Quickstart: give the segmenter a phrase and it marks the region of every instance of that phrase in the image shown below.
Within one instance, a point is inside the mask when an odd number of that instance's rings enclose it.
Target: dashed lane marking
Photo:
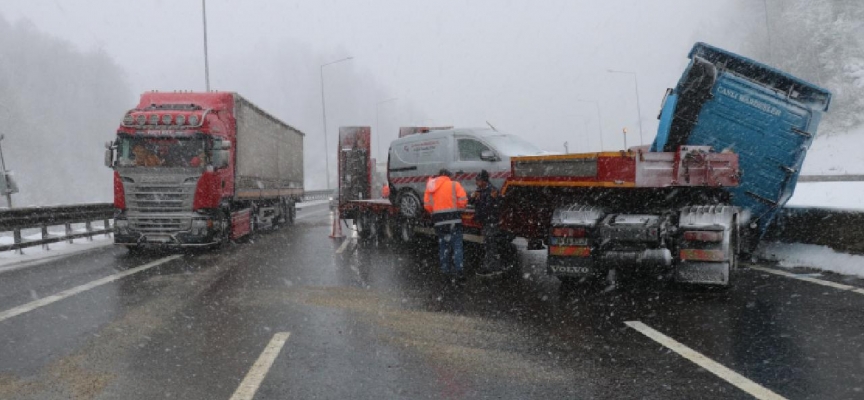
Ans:
[[[0,322],[67,298],[91,289],[114,281],[122,278],[160,265],[181,257],[181,255],[172,255],[122,272],[101,278],[90,282],[40,299],[32,302],[21,305],[5,311],[0,312]]]
[[[303,215],[299,216],[296,217],[296,220],[299,220],[312,217],[315,216],[327,214],[331,212],[328,208],[323,210],[317,211],[316,212],[304,213]]]
[[[290,335],[290,332],[280,332],[275,334],[233,394],[230,400],[251,400],[257,391]]]
[[[336,254],[340,254],[353,242],[353,238],[345,238],[342,243],[340,247],[337,249]]]
[[[839,290],[850,291],[855,293],[864,295],[864,288],[857,287],[838,283],[814,278],[793,273],[774,269],[757,266],[750,266],[751,269],[799,280],[834,288]]]
[[[787,399],[739,374],[673,339],[639,321],[626,321],[625,324],[660,344],[712,373],[758,399],[783,400]]]

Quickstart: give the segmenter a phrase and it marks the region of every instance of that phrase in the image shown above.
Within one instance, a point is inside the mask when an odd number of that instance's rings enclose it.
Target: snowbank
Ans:
[[[0,273],[6,272],[45,263],[58,258],[64,257],[98,248],[112,246],[113,244],[113,237],[102,235],[96,235],[91,242],[85,238],[75,239],[72,244],[64,242],[53,243],[48,246],[50,250],[46,250],[39,246],[28,247],[23,249],[24,254],[19,254],[15,251],[8,251],[0,252]],[[0,243],[9,244],[13,242],[12,237],[0,237]],[[40,238],[40,235],[29,235],[24,239],[34,240]],[[62,234],[60,231],[54,234]]]
[[[757,248],[756,256],[763,259],[779,262],[780,266],[789,268],[794,267],[804,267],[864,278],[864,256],[847,254],[838,252],[826,246],[803,244],[771,243],[764,243]]]
[[[831,136],[820,136],[814,141],[809,151],[802,168],[802,175],[835,175],[864,174],[864,127],[842,134]],[[793,196],[787,204],[791,206],[853,209],[864,209],[864,182],[799,182]]]
[[[864,145],[864,126],[845,133],[829,136],[820,136],[815,139],[808,153],[802,168],[802,175],[832,175],[855,174],[864,174],[864,153],[862,149]]]
[[[799,182],[791,199],[787,204],[788,206],[805,207],[831,208],[844,209],[859,209],[864,210],[864,182],[809,182],[801,183]]]

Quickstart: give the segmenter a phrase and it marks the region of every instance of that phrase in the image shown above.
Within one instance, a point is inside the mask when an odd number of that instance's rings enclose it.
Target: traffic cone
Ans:
[[[342,238],[345,236],[342,234],[341,225],[341,219],[339,218],[338,211],[334,214],[333,223],[331,234],[328,236],[331,238]]]

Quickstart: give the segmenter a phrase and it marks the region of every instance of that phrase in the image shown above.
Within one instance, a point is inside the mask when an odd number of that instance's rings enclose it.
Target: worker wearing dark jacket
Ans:
[[[489,182],[489,172],[483,169],[476,179],[477,189],[473,194],[469,202],[474,205],[475,211],[474,220],[478,222],[482,225],[482,233],[484,240],[485,255],[483,265],[477,274],[483,276],[487,276],[497,274],[501,272],[501,266],[499,250],[496,239],[498,232],[500,217],[499,209],[501,197],[496,187]]]
[[[467,194],[459,182],[451,180],[451,173],[443,168],[437,177],[430,179],[427,183],[424,199],[424,207],[430,213],[435,230],[439,240],[439,247],[440,267],[445,274],[456,275],[456,279],[463,279],[463,238],[461,214],[467,205]]]

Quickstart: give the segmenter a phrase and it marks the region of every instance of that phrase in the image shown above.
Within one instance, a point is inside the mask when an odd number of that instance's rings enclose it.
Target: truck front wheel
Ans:
[[[226,210],[220,213],[220,221],[221,231],[219,234],[219,246],[224,248],[230,244],[232,228],[232,221],[230,215],[230,211]]]

